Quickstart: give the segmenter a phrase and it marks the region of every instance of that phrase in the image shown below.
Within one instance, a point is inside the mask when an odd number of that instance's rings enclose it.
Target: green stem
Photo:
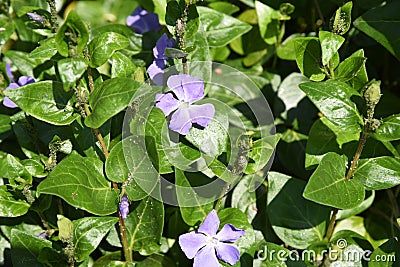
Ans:
[[[329,242],[332,236],[334,229],[336,218],[339,210],[336,208],[335,208],[332,213],[332,216],[327,229],[326,237],[328,241]]]
[[[231,185],[227,183],[223,188],[222,192],[221,192],[220,196],[217,201],[215,205],[215,210],[218,211],[221,205],[222,201],[222,200],[226,194],[226,193],[230,186]]]

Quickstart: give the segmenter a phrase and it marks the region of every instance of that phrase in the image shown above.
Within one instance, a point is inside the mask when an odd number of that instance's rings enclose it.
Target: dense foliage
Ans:
[[[341,0],[258,0],[203,1],[191,0],[83,1],[5,0],[0,3],[0,230],[0,263],[4,266],[220,266],[398,266],[400,225],[400,96],[398,71],[400,67],[400,2],[395,0],[363,0],[345,2]]]

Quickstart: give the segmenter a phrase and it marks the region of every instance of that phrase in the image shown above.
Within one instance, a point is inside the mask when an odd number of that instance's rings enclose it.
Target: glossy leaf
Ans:
[[[65,87],[68,92],[69,88],[70,87],[74,87],[77,80],[82,76],[88,66],[87,61],[81,58],[67,58],[58,61],[58,69],[60,76],[61,80],[64,84],[64,89]]]
[[[33,71],[36,66],[40,63],[40,60],[31,58],[29,54],[25,52],[19,51],[9,50],[4,53],[5,56],[9,58],[14,66],[17,66],[19,71],[22,75],[34,77],[34,73]]]
[[[227,44],[233,40],[247,32],[251,30],[251,26],[237,19],[214,10],[204,7],[199,6],[198,11],[200,19],[201,24],[200,24],[206,35],[209,46],[223,46]]]
[[[353,56],[346,59],[342,62],[339,65],[335,71],[335,78],[336,80],[346,82],[357,76],[358,72],[365,66],[366,58],[362,57],[359,57]]]
[[[30,266],[35,267],[40,267],[44,265],[38,261],[38,257],[43,249],[52,247],[52,243],[48,240],[42,239],[27,233],[21,231],[14,228],[11,233],[11,248],[13,252],[11,255],[12,259],[13,266],[18,267]]]
[[[181,214],[183,219],[187,224],[192,226],[199,222],[203,221],[205,217],[209,214],[213,208],[214,204],[209,198],[199,195],[191,186],[185,174],[182,170],[176,169],[175,172],[175,184],[180,188],[177,188],[177,198],[180,208]],[[196,205],[197,206],[191,206]]]
[[[164,222],[164,207],[162,203],[149,196],[140,201],[136,207],[130,213],[125,221],[125,226],[127,231],[128,243],[129,247],[135,251],[138,251],[142,255],[149,255],[158,251]]]
[[[14,197],[11,193],[7,191],[7,186],[5,185],[1,185],[0,188],[0,216],[3,217],[17,217],[23,215],[27,213],[30,207],[30,205],[25,201],[21,199],[18,200],[14,198]]]
[[[125,55],[119,51],[115,51],[111,58],[111,78],[120,77],[122,78],[127,77],[127,78],[131,77],[134,73],[137,67],[136,66],[132,61],[132,60]]]
[[[125,48],[129,45],[129,40],[124,36],[120,34],[113,32],[105,32],[96,37],[90,42],[88,46],[90,58],[89,65],[93,68],[99,67],[105,63],[113,54],[117,50]]]
[[[255,4],[256,12],[257,10],[258,23],[261,36],[267,44],[271,45],[277,42],[280,32],[280,12],[262,3],[263,2],[256,1]]]
[[[354,26],[378,42],[382,45],[393,55],[400,60],[400,43],[397,41],[400,36],[398,30],[397,30],[400,24],[400,16],[397,11],[400,7],[400,2],[394,1],[375,8],[368,11],[354,21]]]
[[[390,141],[399,140],[400,138],[400,114],[395,114],[390,116],[383,119],[380,125],[375,131],[372,135],[375,139],[383,141]]]
[[[80,18],[77,14],[73,9],[68,15],[66,19],[57,32],[55,36],[56,46],[58,51],[62,56],[67,57],[71,54],[80,55],[83,51],[86,46],[89,39],[89,35],[88,30],[86,25]],[[70,35],[69,38],[72,38],[76,44],[76,46],[71,47],[67,37],[65,36]]]
[[[29,54],[30,58],[39,59],[49,59],[57,53],[56,43],[55,38],[48,38],[50,39],[46,39],[40,42],[40,46],[35,49]]]
[[[392,157],[376,157],[378,158],[361,159],[358,164],[354,174],[354,179],[359,179],[363,182],[366,189],[369,190],[377,190],[390,188],[400,184],[400,159]]]
[[[325,74],[320,65],[321,58],[322,54],[320,44],[318,38],[312,37],[302,37],[294,39],[294,44],[296,56],[296,61],[297,65],[302,73],[309,78],[314,81],[320,81],[325,78]]]
[[[146,161],[146,153],[138,146],[132,149],[136,151],[134,153],[130,153],[125,149],[122,140],[114,146],[110,152],[109,156],[106,160],[105,169],[108,179],[115,182],[122,183],[127,183],[126,189],[129,200],[139,200],[144,198],[148,194],[137,184],[136,179],[158,180],[158,175],[152,167],[149,160]],[[125,143],[129,141],[129,139],[125,139]],[[127,162],[130,163],[128,168]]]
[[[252,174],[262,169],[266,166],[275,150],[276,145],[280,138],[274,135],[259,139],[253,142],[250,150],[248,156],[251,160],[247,165],[244,172],[247,174]]]
[[[221,1],[216,1],[218,2],[212,2],[208,4],[209,7],[215,10],[228,15],[231,15],[236,12],[240,10],[240,8],[234,4]]]
[[[103,165],[100,160],[92,158],[85,158],[74,152],[60,162],[43,182],[40,183],[37,190],[41,194],[47,194],[59,196],[72,206],[83,209],[91,213],[102,216],[114,213],[116,211],[118,199],[118,193],[113,189],[111,189],[111,184],[107,181],[103,175]]]
[[[20,162],[17,158],[10,154],[8,154],[7,157],[7,174],[5,177],[9,179],[9,182],[11,186],[16,187],[21,190],[25,185],[29,185],[32,184],[32,177],[30,173],[27,170]]]
[[[115,217],[86,217],[81,219],[73,221],[74,227],[74,255],[77,259],[78,262],[83,261],[94,251],[111,228],[117,223],[118,219]]]
[[[323,30],[319,31],[319,39],[321,47],[322,53],[322,63],[324,66],[328,66],[329,61],[333,58],[334,54],[338,52],[339,48],[341,47],[345,40],[345,38],[341,37],[342,36],[326,31],[321,31]]]
[[[342,35],[344,34],[350,29],[351,25],[351,12],[353,5],[352,1],[349,1],[342,6],[338,8],[331,20],[331,24],[332,32],[336,34]]]
[[[355,103],[350,100],[352,95],[359,95],[356,91],[348,85],[344,83],[333,81],[329,81],[321,83],[304,83],[299,86],[329,121],[337,127],[353,134],[358,134],[361,130],[361,126],[363,122],[362,118],[358,111]]]
[[[137,90],[141,85],[139,82],[130,79],[124,78],[114,78],[103,82],[101,86],[95,88],[95,90],[90,94],[89,98],[89,102],[91,106],[92,110],[92,114],[85,119],[85,124],[90,127],[95,128],[99,127],[109,119],[127,107],[131,102],[134,95]]]
[[[267,211],[272,227],[277,235],[287,244],[295,248],[302,249],[306,248],[315,242],[322,241],[324,237],[330,214],[330,209],[326,207],[305,199],[302,195],[302,193],[306,183],[302,180],[274,172],[269,172],[268,178],[269,188],[267,198]]]
[[[364,200],[365,192],[360,178],[354,178],[349,180],[345,180],[347,160],[345,157],[329,151],[322,159],[319,165],[310,178],[304,191],[303,196],[307,199],[323,205],[329,206],[340,209],[348,209],[356,207]]]
[[[61,83],[53,81],[43,81],[34,83],[21,87],[5,91],[5,95],[11,99],[15,103],[23,110],[34,117],[54,125],[66,125],[71,123],[77,118],[78,114],[74,114],[73,99],[73,92],[65,92]],[[32,106],[32,100],[36,104]]]
[[[366,68],[365,63],[364,63],[353,78],[349,81],[348,82],[355,90],[360,91],[361,91],[368,82],[368,76]],[[349,58],[354,57],[360,57],[364,58],[364,51],[363,49],[359,49],[350,56]],[[347,60],[346,58],[345,62]],[[355,68],[352,69],[355,70]]]
[[[372,254],[370,256],[371,261],[369,261],[368,266],[371,267],[382,267],[397,266],[396,262],[398,262],[397,260],[400,255],[400,246],[396,238],[391,238],[374,250]]]
[[[174,261],[163,254],[152,254],[144,260],[135,264],[136,267],[175,267],[176,265]]]
[[[254,190],[255,184],[255,180],[253,176],[257,174],[247,175],[242,178],[238,183],[233,190],[232,195],[232,207],[240,210],[246,214],[249,221],[253,220],[257,213],[257,209],[256,200],[257,200],[256,191]]]

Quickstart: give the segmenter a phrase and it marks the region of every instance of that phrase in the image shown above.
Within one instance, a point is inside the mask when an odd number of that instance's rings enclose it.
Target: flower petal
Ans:
[[[169,128],[170,129],[183,135],[184,135],[188,134],[190,129],[192,126],[191,119],[188,107],[180,107],[172,116],[170,121]]]
[[[221,230],[216,236],[219,241],[228,242],[234,242],[239,238],[245,234],[245,231],[241,229],[237,228],[231,224],[225,224],[223,228]]]
[[[127,217],[129,213],[129,200],[125,193],[121,199],[119,207],[120,212],[123,219],[126,220]]]
[[[194,232],[190,232],[179,236],[179,244],[182,250],[189,259],[193,259],[198,251],[202,248],[207,245],[207,238],[204,234]]]
[[[230,265],[234,265],[240,258],[240,254],[238,248],[232,245],[227,244],[220,242],[215,246],[215,248],[216,252],[219,259],[230,264]]]
[[[7,88],[4,89],[6,90],[13,89],[21,87],[20,86],[18,83],[14,82],[13,82],[9,84]]]
[[[168,116],[172,111],[176,110],[179,106],[179,101],[173,97],[172,93],[168,93],[164,94],[156,94],[156,102],[157,100],[156,107],[157,107],[161,109],[165,115],[166,116]]]
[[[155,46],[153,49],[153,54],[156,59],[162,59],[167,60],[168,58],[168,57],[164,55],[165,51],[166,48],[170,48],[174,46],[175,44],[175,40],[171,38],[170,40],[165,32],[157,41]]]
[[[204,83],[201,79],[195,78],[189,75],[185,74],[181,74],[177,75],[173,75],[168,78],[167,82],[167,86],[175,93],[179,100],[190,103],[190,104],[196,102],[204,97]]]
[[[14,82],[14,78],[12,73],[11,70],[11,65],[12,64],[8,63],[6,65],[6,71],[7,75],[11,82]]]
[[[21,86],[23,86],[28,84],[33,83],[35,82],[34,78],[29,76],[21,76],[18,80],[18,84]]]
[[[206,267],[204,266],[211,267],[219,267],[220,265],[216,256],[215,250],[213,246],[212,245],[208,245],[204,247],[196,254],[194,258],[194,262],[193,267]]]
[[[207,216],[201,225],[199,226],[198,231],[199,232],[203,233],[211,237],[215,236],[217,232],[220,222],[219,218],[218,218],[216,210],[212,210]]]
[[[161,60],[155,59],[152,64],[148,67],[147,72],[149,75],[154,84],[158,85],[162,85],[163,84],[164,70],[166,66],[166,64],[165,60]]]
[[[206,127],[211,121],[215,113],[215,109],[213,105],[214,104],[205,104],[201,105],[191,105],[189,108],[190,116],[192,120],[192,123],[196,123],[202,127]]]
[[[4,97],[3,101],[3,105],[9,108],[17,108],[18,106],[12,101],[7,97]]]
[[[150,13],[143,9],[139,7],[137,7],[132,14],[127,17],[126,24],[131,27],[135,28],[135,32],[139,34],[142,34],[149,31],[156,31],[160,30],[162,26],[159,24],[158,15],[154,13]]]

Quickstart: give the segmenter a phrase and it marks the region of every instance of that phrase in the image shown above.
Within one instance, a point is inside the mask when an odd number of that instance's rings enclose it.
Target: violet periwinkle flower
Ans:
[[[33,20],[40,23],[44,23],[45,22],[45,18],[44,18],[41,16],[35,13],[29,12],[26,14]]]
[[[47,232],[43,232],[37,237],[43,239],[47,239],[47,238],[49,235],[49,233]]]
[[[233,243],[246,233],[244,230],[237,228],[230,224],[225,224],[219,233],[217,232],[220,222],[216,211],[212,210],[208,215],[204,221],[196,231],[184,234],[179,237],[179,244],[186,256],[190,259],[194,259],[193,267],[220,267],[218,260],[219,259],[233,266],[240,258],[240,254],[237,247],[227,243]]]
[[[120,203],[119,208],[121,215],[124,220],[126,219],[128,214],[129,214],[129,200],[125,193],[121,199]]]
[[[171,90],[173,92],[168,92],[164,94],[156,94],[156,107],[160,108],[166,116],[175,111],[172,115],[169,125],[169,129],[170,129],[184,135],[188,134],[193,124],[195,123],[205,128],[211,121],[214,115],[215,111],[214,105],[209,103],[200,105],[192,105],[197,101],[204,98],[204,83],[201,79],[195,78],[187,74],[171,75],[167,81],[167,85]]]
[[[147,71],[150,77],[154,84],[158,85],[162,85],[163,83],[164,69],[166,68],[167,62],[167,56],[165,56],[165,50],[166,48],[170,48],[174,46],[176,42],[173,38],[169,39],[167,35],[165,33],[157,40],[156,45],[153,49],[154,60],[152,64],[148,67]]]
[[[126,24],[131,27],[135,28],[135,32],[139,34],[141,34],[145,33],[149,31],[156,31],[160,30],[162,26],[161,26],[159,22],[158,15],[154,13],[150,13],[142,8],[141,7],[137,7],[133,12],[132,14],[127,17]]]
[[[15,81],[12,73],[10,64],[6,64],[6,71],[7,75],[11,81],[9,85],[5,90],[13,89],[35,82],[34,78],[29,76],[23,76],[19,77],[18,82]],[[9,108],[17,108],[18,106],[12,101],[7,97],[4,97],[3,101],[3,105]]]

